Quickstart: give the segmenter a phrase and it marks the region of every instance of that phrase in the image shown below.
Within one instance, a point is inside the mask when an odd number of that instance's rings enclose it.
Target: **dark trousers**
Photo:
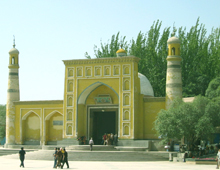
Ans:
[[[90,145],[90,151],[92,151],[92,149],[93,145],[91,143]]]
[[[24,168],[24,158],[22,157],[20,157],[20,161],[21,161],[20,167],[23,166]]]
[[[67,168],[69,168],[68,159],[64,159],[62,163],[61,169],[62,167],[62,170],[64,165],[66,162]]]

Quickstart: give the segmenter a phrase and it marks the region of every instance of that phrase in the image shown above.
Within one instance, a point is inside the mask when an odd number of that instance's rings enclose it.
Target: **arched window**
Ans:
[[[123,129],[123,135],[129,135],[129,126],[126,122],[126,124],[124,124]]]
[[[71,77],[73,76],[73,69],[68,69],[68,76]]]
[[[130,105],[130,99],[129,101],[130,97],[128,94],[125,94],[124,96],[124,100],[123,105],[126,106]]]
[[[107,67],[105,70],[105,75],[110,75],[110,69]]]
[[[68,91],[71,92],[73,91],[73,82],[72,81],[68,81]]]
[[[129,120],[129,111],[127,110],[125,110],[123,114],[123,120]]]
[[[173,46],[171,53],[171,55],[175,55],[175,48]]]
[[[12,60],[11,64],[15,64],[15,57],[12,57]]]
[[[68,135],[72,135],[72,126],[69,122],[67,125],[66,134]]]
[[[72,119],[72,112],[70,111],[68,111],[67,116],[67,121],[71,121]]]
[[[129,80],[125,80],[124,83],[123,90],[130,90],[129,83],[130,85]]]
[[[119,75],[119,66],[114,66],[114,75]]]
[[[126,66],[125,65],[123,74],[130,74],[130,71],[128,66]]]
[[[71,96],[69,97],[68,98],[67,106],[72,106],[72,97]]]

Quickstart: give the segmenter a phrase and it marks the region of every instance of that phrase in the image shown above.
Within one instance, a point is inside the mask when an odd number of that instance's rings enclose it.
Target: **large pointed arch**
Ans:
[[[42,120],[40,116],[34,111],[33,110],[29,110],[21,119],[20,127],[21,141],[23,144],[27,144],[25,143],[28,142],[28,144],[40,144],[41,140],[42,132]],[[33,133],[28,130],[30,128],[26,128],[22,126],[26,126],[28,122],[28,117],[32,114],[38,118],[39,120],[39,129],[34,129],[38,131],[37,133]],[[35,137],[33,138],[32,138],[33,136],[29,134],[34,134],[35,134]],[[26,139],[28,137],[32,140],[26,140]],[[28,133],[28,132],[30,133],[27,135],[26,133]],[[36,120],[35,122],[37,123]],[[36,137],[37,135],[37,138],[35,138]],[[24,132],[25,129],[25,133]]]
[[[60,112],[56,110],[53,111],[46,116],[45,119],[45,120],[49,120],[53,115],[53,114],[58,113],[62,116],[64,115]]]
[[[119,96],[117,92],[110,86],[109,85],[102,82],[96,82],[92,84],[85,89],[83,91],[79,96],[77,100],[77,104],[85,104],[87,98],[94,90],[103,85],[104,85],[110,88],[117,96],[119,99]]]
[[[41,122],[41,118],[35,111],[31,110],[27,112],[22,118],[22,120],[26,120],[28,116],[32,113],[33,113],[39,117],[39,118]]]
[[[52,143],[53,144],[57,144],[56,142],[57,140],[61,140],[63,136],[63,126],[62,124],[59,128],[59,129],[55,129],[49,124],[53,124],[53,121],[50,119],[53,119],[53,116],[58,115],[62,117],[62,121],[63,121],[63,115],[60,111],[56,110],[54,110],[48,114],[45,118],[43,124],[44,122],[43,131],[44,129],[43,134],[44,134],[43,137],[43,143],[46,144],[46,143],[48,144]],[[61,128],[62,125],[62,131],[60,128]],[[57,121],[61,121],[61,119],[59,120]]]

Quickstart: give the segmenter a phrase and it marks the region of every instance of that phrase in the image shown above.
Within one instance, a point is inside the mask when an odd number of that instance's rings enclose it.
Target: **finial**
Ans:
[[[175,26],[174,27],[175,23],[174,22],[173,27],[173,32],[171,33],[171,37],[174,37],[177,30]]]
[[[15,36],[13,34],[14,39],[13,37],[13,48],[15,48]]]

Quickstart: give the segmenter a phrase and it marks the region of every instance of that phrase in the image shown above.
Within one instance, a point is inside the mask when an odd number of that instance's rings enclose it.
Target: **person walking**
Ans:
[[[53,155],[54,157],[54,164],[53,168],[56,168],[57,162],[57,149],[59,148],[55,147],[54,150],[55,150]]]
[[[66,163],[67,167],[68,168],[69,168],[68,159],[68,154],[66,150],[65,149],[64,147],[63,152],[64,150],[63,157],[63,161],[61,167],[62,170],[65,163]]]
[[[219,169],[220,161],[220,150],[219,148],[217,155],[217,165],[216,169]]]
[[[62,152],[62,148],[60,148],[57,152],[57,163],[55,168],[60,167],[61,167],[62,157],[63,153]]]
[[[24,161],[26,152],[25,151],[23,147],[21,147],[21,150],[19,152],[19,157],[21,162],[20,167],[23,166],[24,169]]]
[[[92,147],[94,144],[92,137],[89,142],[90,147],[90,151],[92,151]]]

